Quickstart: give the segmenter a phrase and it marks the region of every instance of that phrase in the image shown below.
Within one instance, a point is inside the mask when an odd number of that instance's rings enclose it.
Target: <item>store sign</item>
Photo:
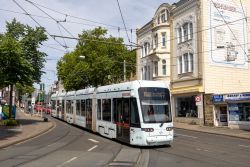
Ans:
[[[250,93],[246,93],[244,94],[232,94],[224,95],[224,100],[227,101],[235,101],[246,100],[250,100]]]
[[[213,97],[212,98],[214,103],[224,102],[223,101],[223,95],[213,95]]]

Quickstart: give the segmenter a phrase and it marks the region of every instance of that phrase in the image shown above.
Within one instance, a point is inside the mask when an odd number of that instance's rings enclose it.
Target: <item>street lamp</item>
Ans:
[[[79,59],[85,59],[85,56],[81,55],[80,54]]]

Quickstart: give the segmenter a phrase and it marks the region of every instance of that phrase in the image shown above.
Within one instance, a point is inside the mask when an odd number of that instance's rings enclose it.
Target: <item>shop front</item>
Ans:
[[[250,93],[235,93],[235,94],[215,95],[213,97],[215,114],[217,119],[215,122],[217,121],[217,126],[223,125],[227,125],[231,128],[242,129],[250,130]],[[220,96],[220,100],[218,100],[219,95]]]
[[[172,108],[174,117],[174,121],[179,122],[193,124],[203,124],[203,94],[197,91],[198,89],[188,89],[186,88],[185,90],[179,89],[172,89]]]

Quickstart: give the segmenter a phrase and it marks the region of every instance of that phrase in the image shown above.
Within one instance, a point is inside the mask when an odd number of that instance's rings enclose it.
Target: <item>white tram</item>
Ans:
[[[173,140],[173,125],[170,101],[170,91],[163,82],[157,81],[139,81],[135,81],[86,89],[68,92],[65,94],[61,94],[52,95],[51,100],[55,107],[52,111],[52,116],[62,119],[71,124],[74,124],[86,128],[109,138],[113,138],[133,145],[146,146],[171,144]],[[62,114],[54,114],[58,107],[62,113],[66,113],[66,115]]]

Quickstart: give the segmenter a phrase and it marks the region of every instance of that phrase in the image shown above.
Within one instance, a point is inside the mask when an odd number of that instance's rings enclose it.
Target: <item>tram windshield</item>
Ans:
[[[169,90],[165,88],[155,88],[149,87],[151,88],[139,88],[139,96],[141,104],[142,114],[144,123],[159,123],[170,122],[172,121],[170,105],[170,99]]]

